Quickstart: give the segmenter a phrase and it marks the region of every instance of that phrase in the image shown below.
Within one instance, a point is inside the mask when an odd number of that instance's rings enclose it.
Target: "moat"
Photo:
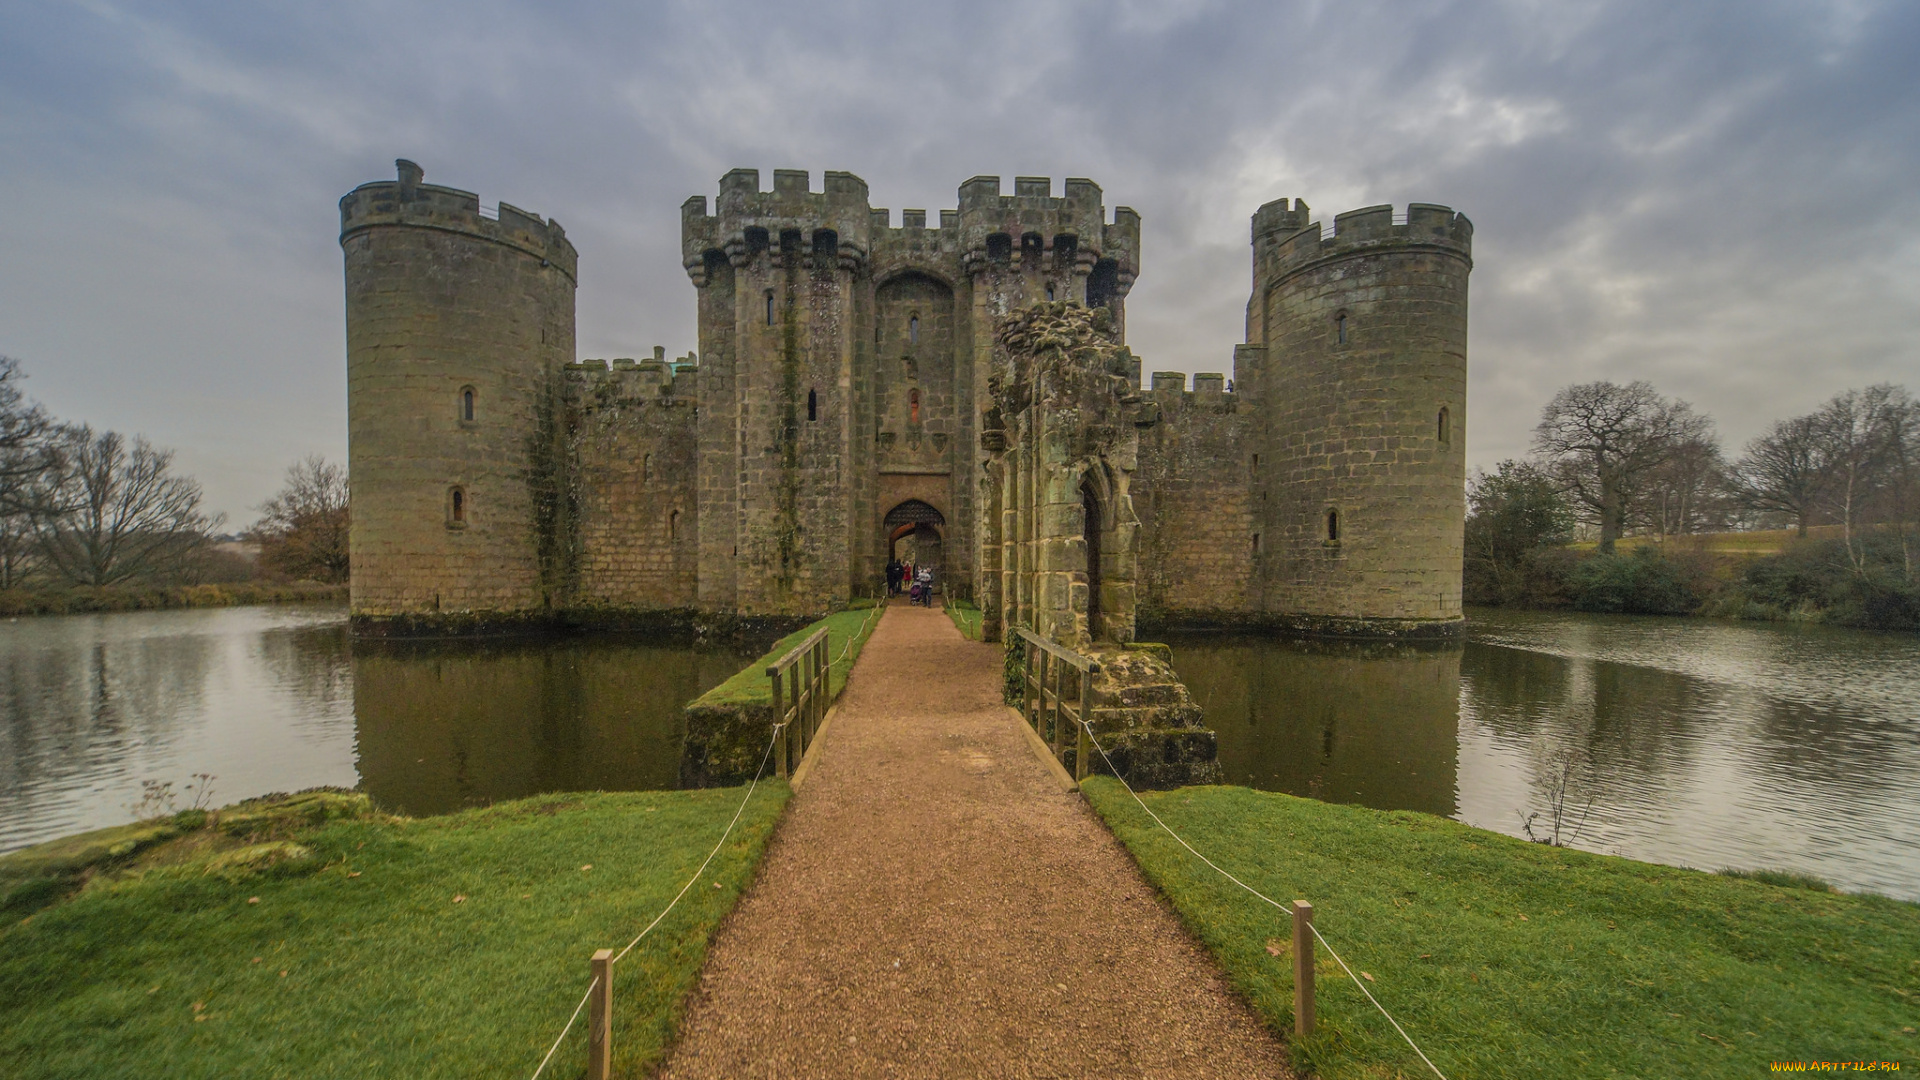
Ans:
[[[1566,805],[1582,848],[1704,868],[1774,866],[1818,875],[1842,886],[1920,900],[1920,640],[1814,627],[1475,611],[1465,645],[1417,647],[1171,633],[1176,667],[1208,712],[1229,782],[1382,808],[1420,810],[1519,835],[1527,813],[1544,830],[1554,777],[1573,760]],[[667,646],[617,636],[445,643],[353,643],[341,608],[251,608],[20,619],[0,627],[0,850],[127,819],[146,779],[186,786],[197,772],[213,773],[215,802],[323,784],[361,785],[384,804],[419,815],[550,790],[670,788],[678,777],[682,705],[747,662],[737,650]]]

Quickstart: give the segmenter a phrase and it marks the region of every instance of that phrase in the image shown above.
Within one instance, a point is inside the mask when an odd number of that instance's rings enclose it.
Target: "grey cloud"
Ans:
[[[301,453],[344,453],[344,390],[335,199],[407,155],[441,181],[560,218],[581,249],[580,341],[585,356],[692,347],[692,294],[678,263],[677,204],[734,166],[851,169],[869,180],[877,205],[939,209],[973,173],[1087,175],[1146,218],[1144,273],[1129,302],[1132,342],[1153,367],[1221,371],[1243,329],[1247,216],[1265,199],[1303,195],[1325,216],[1371,202],[1443,201],[1476,222],[1470,449],[1476,463],[1523,452],[1539,405],[1561,384],[1595,377],[1648,378],[1715,415],[1731,443],[1850,384],[1915,379],[1920,252],[1907,221],[1916,214],[1920,9],[1897,3],[1036,3],[400,4],[115,6],[16,5],[0,15],[0,186],[15,211],[0,217],[0,352],[25,358],[37,393],[62,414],[151,435],[202,477],[216,506],[244,519]]]

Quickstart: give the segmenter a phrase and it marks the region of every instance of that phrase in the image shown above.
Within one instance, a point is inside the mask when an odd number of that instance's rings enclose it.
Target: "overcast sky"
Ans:
[[[0,0],[0,352],[26,364],[29,391],[63,417],[150,436],[204,483],[210,507],[245,525],[299,455],[345,456],[344,332],[337,198],[408,156],[440,182],[559,218],[580,250],[579,350],[587,358],[694,348],[694,293],[679,263],[678,205],[733,167],[838,169],[864,176],[878,207],[939,210],[973,174],[1089,176],[1144,217],[1142,273],[1129,298],[1130,343],[1151,369],[1226,370],[1242,333],[1249,274],[1248,216],[1267,199],[1302,196],[1323,216],[1372,203],[1438,202],[1463,210],[1476,224],[1471,303],[1469,463],[1523,454],[1542,402],[1573,381],[1645,378],[1713,415],[1731,452],[1773,419],[1873,381],[1920,382],[1920,4],[1865,0],[1434,3],[969,0],[965,3],[404,3],[137,3]]]

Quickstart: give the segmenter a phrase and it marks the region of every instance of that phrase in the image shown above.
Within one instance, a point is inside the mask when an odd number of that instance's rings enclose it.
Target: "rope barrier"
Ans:
[[[700,867],[663,911],[611,961],[616,964],[622,959],[667,916],[690,889],[703,875],[742,815],[764,771],[766,763],[775,744],[782,736],[786,723],[774,724],[773,733],[756,774],[733,818]]]
[[[691,876],[663,911],[610,961],[617,964],[666,918],[696,882],[700,880],[742,816],[764,772],[772,750],[782,736],[788,722],[776,723],[755,775],[732,819],[695,874]],[[590,998],[599,981],[596,977],[530,1079],[537,1080],[547,1066]],[[830,663],[829,667],[846,659],[855,640],[863,636],[884,609],[876,605],[875,614],[863,621],[860,632],[847,638],[840,657]]]
[[[578,1004],[566,1024],[533,1074],[531,1080],[537,1080],[550,1061],[582,1011],[598,985],[598,977],[590,982],[587,992]]]
[[[665,918],[693,885],[701,878],[737,823],[764,773],[772,749],[782,735],[788,722],[774,724],[772,737],[763,753],[763,757],[743,799],[732,820],[699,869],[664,910],[623,949],[612,960],[616,964]],[[830,663],[829,668],[847,657],[855,639],[865,634],[866,627],[875,620],[880,609],[876,606],[876,616],[870,616],[863,622],[860,634],[849,636],[843,648],[841,656]]]
[[[1160,828],[1166,832],[1191,854],[1242,889],[1278,910],[1291,914],[1289,909],[1238,878],[1195,849],[1152,810],[1128,784],[1094,734],[1089,720],[1082,718],[1080,723],[1092,744],[1106,761],[1114,778],[1119,780],[1136,802]],[[1340,957],[1316,927],[1309,923],[1314,936],[1323,944],[1349,978],[1402,1037],[1426,1065],[1442,1080],[1446,1078],[1391,1015],[1373,996]]]

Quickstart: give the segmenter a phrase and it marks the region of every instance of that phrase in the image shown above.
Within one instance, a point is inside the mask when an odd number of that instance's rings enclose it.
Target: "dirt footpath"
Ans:
[[[857,663],[814,770],[790,805],[756,881],[716,939],[664,1077],[1290,1077],[1281,1046],[1230,991],[1214,963],[1154,896],[1120,845],[1075,794],[1061,793],[1000,703],[1000,648],[965,641],[940,610],[890,607]]]

